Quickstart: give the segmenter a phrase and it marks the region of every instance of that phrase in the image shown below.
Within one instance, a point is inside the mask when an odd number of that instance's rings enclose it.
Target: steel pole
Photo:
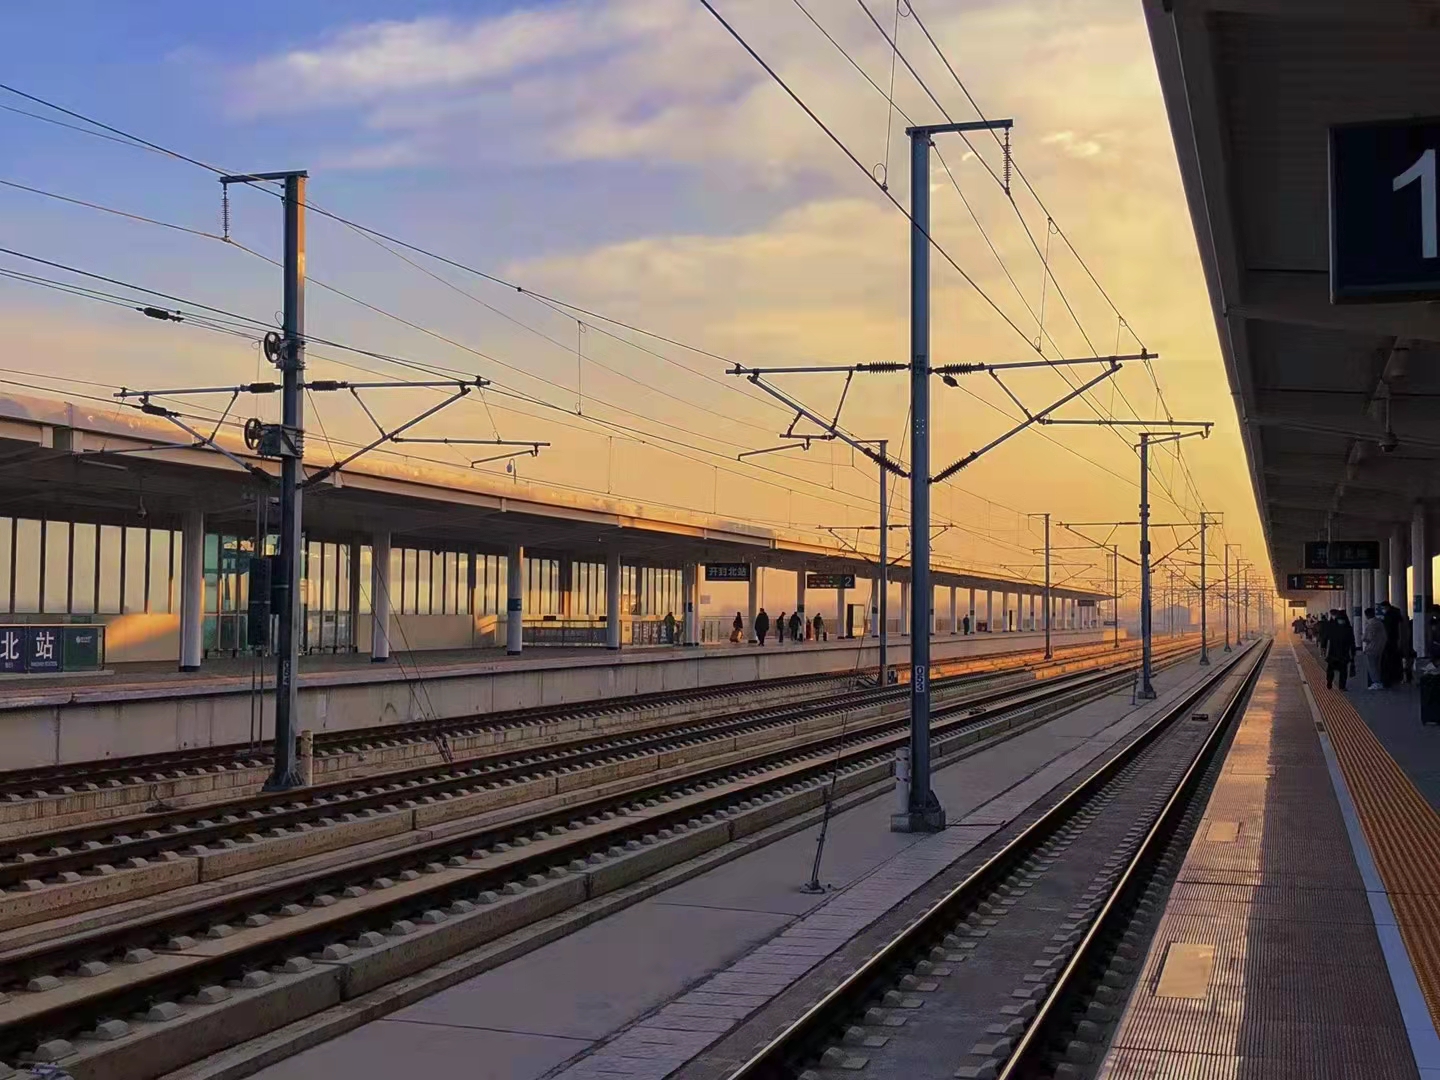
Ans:
[[[1119,602],[1118,565],[1119,561],[1118,546],[1114,546],[1112,550],[1112,569],[1113,619],[1114,623],[1113,632],[1113,648],[1118,649],[1120,644],[1119,633]]]
[[[892,828],[901,831],[937,831],[945,826],[945,814],[930,786],[930,682],[929,677],[931,582],[930,574],[929,381],[930,198],[929,175],[930,131],[911,131],[911,380],[911,529],[912,597],[910,608],[911,721],[910,734],[910,778],[908,812],[892,818]]]
[[[1044,515],[1045,529],[1045,588],[1044,593],[1045,615],[1044,627],[1045,633],[1045,660],[1053,658],[1051,634],[1051,562],[1050,513],[1046,511]]]
[[[1139,446],[1140,458],[1140,503],[1139,508],[1140,528],[1141,590],[1142,680],[1139,697],[1143,699],[1153,699],[1157,696],[1152,685],[1152,630],[1149,527],[1148,470],[1149,433],[1141,433]]]
[[[1206,513],[1202,511],[1200,517],[1200,584],[1201,606],[1201,649],[1200,664],[1207,667],[1210,663],[1208,652],[1207,586],[1206,571]]]
[[[882,463],[880,471],[879,514],[880,535],[879,544],[879,560],[880,564],[878,610],[879,623],[878,636],[879,684],[883,687],[888,684],[888,498],[888,472]],[[889,440],[879,440],[881,463],[888,461],[887,449]]]
[[[297,699],[296,672],[299,649],[301,609],[299,590],[302,570],[300,457],[292,453],[282,457],[281,469],[279,557],[273,580],[273,594],[278,601],[278,621],[274,769],[264,788],[283,791],[301,783],[296,770],[294,720]],[[305,175],[286,176],[284,194],[284,285],[280,365],[282,372],[282,424],[298,438],[303,426],[303,402],[300,377],[304,369],[305,231]]]

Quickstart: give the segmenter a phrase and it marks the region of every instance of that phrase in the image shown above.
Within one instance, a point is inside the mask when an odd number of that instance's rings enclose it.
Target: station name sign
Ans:
[[[856,578],[853,573],[844,574],[836,573],[807,573],[806,578],[807,588],[822,589],[850,589],[855,587]]]
[[[705,580],[709,582],[722,582],[727,581],[748,582],[751,577],[751,568],[749,563],[742,562],[738,563],[705,563]]]
[[[1307,570],[1374,570],[1380,567],[1380,546],[1378,541],[1318,541],[1305,543],[1304,566]]]
[[[1298,591],[1326,591],[1343,589],[1346,584],[1344,573],[1293,573],[1287,575],[1287,589]]]
[[[55,674],[67,672],[100,670],[104,659],[104,627],[96,625],[14,625],[0,627],[0,674]]]
[[[1410,119],[1341,125],[1330,130],[1330,268],[1331,298],[1333,303],[1440,299],[1440,210],[1437,205],[1437,159],[1440,155],[1440,119]]]

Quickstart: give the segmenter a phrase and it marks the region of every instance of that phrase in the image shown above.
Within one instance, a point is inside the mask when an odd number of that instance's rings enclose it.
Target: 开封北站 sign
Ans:
[[[1437,206],[1437,160],[1440,156],[1440,119],[1408,119],[1338,125],[1330,130],[1330,275],[1332,303],[1440,299],[1440,210]]]
[[[1379,570],[1380,546],[1378,541],[1315,541],[1305,543],[1304,565],[1307,570]]]
[[[856,578],[854,574],[826,573],[806,573],[806,587],[815,589],[840,588],[850,589],[855,587]]]
[[[1287,589],[1297,591],[1331,591],[1345,588],[1346,582],[1343,573],[1293,573],[1287,575]]]
[[[705,563],[705,581],[737,581],[748,582],[751,577],[751,568],[749,563]]]

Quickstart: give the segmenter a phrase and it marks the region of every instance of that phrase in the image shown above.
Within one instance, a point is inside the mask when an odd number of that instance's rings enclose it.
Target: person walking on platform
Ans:
[[[770,627],[770,618],[765,610],[762,606],[758,612],[755,619],[754,626],[755,635],[759,645],[764,647]]]
[[[824,640],[828,640],[828,635],[825,635],[825,625],[821,614],[817,612],[813,621],[813,632],[814,640],[818,642],[824,637]]]
[[[1386,631],[1384,623],[1373,607],[1364,609],[1365,620],[1362,629],[1362,650],[1365,657],[1367,685],[1367,690],[1380,690],[1384,688],[1382,678],[1382,657],[1386,642]]]
[[[1386,687],[1394,686],[1401,681],[1403,665],[1401,642],[1401,635],[1404,621],[1401,613],[1395,605],[1384,602],[1377,613],[1385,626],[1386,640],[1381,655],[1381,684]]]
[[[777,644],[783,644],[788,627],[788,621],[786,613],[782,611],[777,619],[776,624]]]
[[[665,643],[672,645],[676,643],[676,621],[672,611],[667,613],[663,620],[664,635]]]
[[[1315,638],[1321,658],[1325,658],[1331,623],[1328,614],[1322,613],[1318,618],[1315,629]]]
[[[1355,654],[1355,641],[1351,625],[1343,612],[1337,612],[1330,621],[1325,641],[1325,650],[1327,689],[1333,689],[1333,683],[1337,673],[1341,692],[1347,689],[1347,675]]]
[[[800,643],[803,639],[803,622],[802,618],[797,611],[791,614],[789,627],[792,643]]]

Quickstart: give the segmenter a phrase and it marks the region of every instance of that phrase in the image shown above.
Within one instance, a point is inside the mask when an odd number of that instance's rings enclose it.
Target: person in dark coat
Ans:
[[[803,639],[803,622],[802,618],[797,611],[792,613],[790,617],[789,627],[792,643],[800,643]]]
[[[1356,649],[1353,631],[1347,616],[1341,611],[1332,619],[1326,636],[1325,650],[1327,689],[1333,688],[1333,681],[1338,672],[1339,688],[1342,692],[1346,690],[1349,667],[1354,657]]]
[[[1328,614],[1322,613],[1317,621],[1315,631],[1315,638],[1321,657],[1325,658],[1328,637],[1330,629],[1330,619]]]
[[[761,607],[756,616],[754,626],[755,635],[759,645],[764,646],[770,627],[770,619],[765,609]]]
[[[776,622],[777,643],[783,644],[789,625],[787,615],[782,610]]]
[[[821,614],[817,612],[813,620],[813,636],[815,641],[819,641],[823,639],[828,641],[828,635],[825,634],[825,625]]]
[[[676,644],[676,620],[672,612],[667,612],[663,622],[665,641],[668,644]]]
[[[1386,642],[1381,657],[1382,686],[1390,687],[1400,683],[1403,668],[1401,635],[1403,619],[1398,608],[1386,602],[1380,614],[1386,630]]]

